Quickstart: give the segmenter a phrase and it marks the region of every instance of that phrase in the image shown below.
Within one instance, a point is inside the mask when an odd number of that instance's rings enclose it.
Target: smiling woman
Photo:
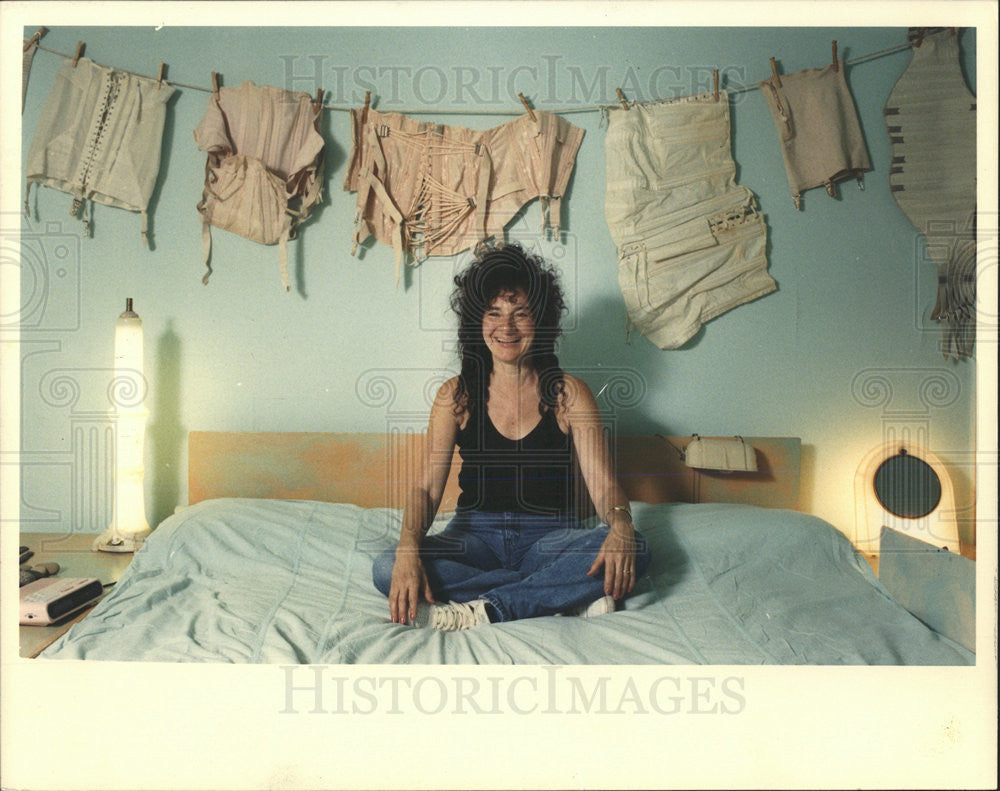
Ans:
[[[461,373],[441,386],[432,408],[422,472],[407,498],[399,544],[376,558],[372,571],[375,586],[388,596],[392,621],[447,630],[465,629],[489,623],[556,614],[593,616],[614,612],[616,600],[628,595],[650,561],[643,539],[634,531],[627,497],[614,478],[596,401],[585,383],[561,370],[555,350],[564,303],[556,272],[515,245],[481,249],[468,269],[456,277],[452,305],[458,314]],[[424,539],[439,507],[456,446],[461,460],[457,513],[444,532]],[[607,526],[583,528],[572,496],[577,466],[597,514],[602,515]]]
[[[519,364],[530,349],[534,336],[534,320],[524,290],[519,290],[502,293],[496,296],[483,315],[482,326],[483,338],[495,361],[507,364]]]

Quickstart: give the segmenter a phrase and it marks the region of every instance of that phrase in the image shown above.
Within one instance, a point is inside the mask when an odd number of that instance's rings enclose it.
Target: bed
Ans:
[[[681,460],[685,438],[649,436],[613,438],[617,472],[632,503],[636,526],[651,543],[654,560],[648,573],[617,612],[596,618],[543,617],[444,634],[390,623],[386,599],[371,584],[371,559],[397,539],[407,471],[421,452],[421,434],[282,434],[195,432],[189,436],[189,503],[158,526],[117,584],[99,605],[40,656],[46,659],[146,660],[171,662],[427,664],[679,664],[683,665],[844,664],[974,665],[973,651],[910,614],[880,583],[868,563],[839,531],[821,519],[797,511],[800,442],[793,438],[749,437],[757,455],[758,473],[742,475],[706,474],[688,470]],[[434,531],[443,529],[457,496],[454,465]]]

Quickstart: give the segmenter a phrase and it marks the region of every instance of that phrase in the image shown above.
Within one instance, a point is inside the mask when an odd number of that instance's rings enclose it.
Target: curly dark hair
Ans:
[[[564,388],[563,375],[555,350],[556,342],[561,333],[560,322],[565,306],[558,274],[539,256],[529,254],[518,244],[510,243],[502,246],[478,248],[471,264],[454,278],[455,287],[451,297],[451,307],[459,316],[458,343],[461,367],[454,398],[456,413],[471,409],[488,401],[488,386],[494,362],[483,338],[482,323],[485,312],[498,295],[521,290],[526,296],[535,326],[535,334],[531,349],[525,361],[538,375],[542,407],[555,408]]]

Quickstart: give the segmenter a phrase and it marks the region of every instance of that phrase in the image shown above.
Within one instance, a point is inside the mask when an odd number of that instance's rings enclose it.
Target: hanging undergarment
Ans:
[[[234,88],[221,87],[210,99],[205,115],[193,134],[199,148],[207,152],[206,177],[202,198],[197,207],[203,221],[203,251],[207,271],[203,279],[206,284],[210,274],[211,225],[266,245],[277,244],[282,282],[288,291],[287,242],[321,199],[324,141],[318,130],[321,108],[305,92],[293,92],[271,86],[258,86],[248,81]]]
[[[796,208],[801,210],[801,192],[823,185],[831,197],[836,197],[836,182],[854,176],[862,186],[862,174],[872,168],[852,96],[847,84],[843,66],[835,67],[831,64],[822,69],[807,69],[791,74],[768,78],[759,85],[773,117],[781,145],[787,175]]]
[[[76,65],[69,59],[63,61],[57,73],[54,86],[42,110],[28,156],[25,170],[28,192],[33,182],[71,194],[74,198],[70,214],[83,218],[88,235],[90,228],[87,200],[140,213],[142,218],[142,238],[146,241],[148,204],[157,179],[167,102],[175,89],[156,80],[99,65],[86,58],[80,58]],[[28,195],[24,209],[28,213]]]
[[[534,109],[535,121],[527,114],[496,127],[482,131],[417,121],[398,113],[384,113],[368,108],[352,111],[353,147],[343,189],[358,192],[352,254],[370,234],[395,249],[397,284],[404,258],[414,257],[418,262],[432,255],[454,255],[493,235],[502,241],[505,227],[523,206],[537,197],[543,202],[543,230],[547,221],[558,236],[561,206],[584,131],[556,115]]]
[[[38,33],[31,39],[24,40],[22,63],[22,114],[24,109],[31,67],[34,55],[38,47]]]
[[[751,191],[735,182],[735,164],[731,156],[728,94],[722,91],[717,101],[712,93],[669,101],[634,105],[630,109],[608,108],[606,147],[607,180],[605,210],[609,231],[619,251],[619,280],[630,322],[661,349],[680,348],[704,323],[737,306],[774,291],[777,287],[767,272],[766,246],[767,228]]]
[[[951,28],[921,37],[914,28],[911,32],[913,58],[889,95],[884,110],[893,156],[889,179],[892,195],[905,215],[925,238],[927,253],[938,270],[938,293],[931,317],[942,324],[942,351],[946,357],[964,358],[972,353],[975,333],[976,256],[975,235],[976,185],[976,99],[969,91],[961,72],[957,34]]]

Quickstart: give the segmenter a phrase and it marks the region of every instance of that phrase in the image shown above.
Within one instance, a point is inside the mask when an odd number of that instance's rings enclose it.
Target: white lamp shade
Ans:
[[[125,311],[116,319],[114,350],[114,377],[110,390],[115,428],[114,499],[111,524],[107,530],[94,541],[94,548],[102,551],[129,552],[137,550],[152,530],[146,521],[144,498],[144,439],[147,414],[145,407],[145,381],[143,375],[143,335],[141,318],[132,311],[130,298]]]
[[[114,380],[112,384],[112,397],[114,408],[119,414],[140,412],[144,411],[143,348],[143,337],[142,322],[138,315],[129,310],[119,316],[115,325],[114,360]]]

